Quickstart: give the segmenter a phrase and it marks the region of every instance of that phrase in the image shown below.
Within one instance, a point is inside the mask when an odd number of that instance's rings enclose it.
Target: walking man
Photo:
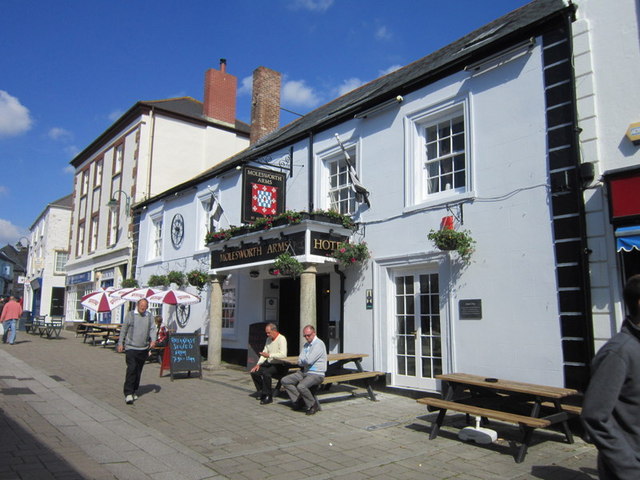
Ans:
[[[11,345],[15,343],[17,323],[22,313],[22,308],[16,300],[14,296],[10,296],[9,301],[3,306],[2,313],[0,316],[0,320],[3,324],[6,333],[8,329],[7,343]]]
[[[277,359],[287,357],[287,342],[285,337],[278,332],[278,328],[274,323],[270,323],[265,326],[265,332],[268,337],[263,351],[259,352],[260,357],[256,365],[250,371],[256,390],[261,393],[260,402],[261,405],[272,403],[272,377],[275,375],[283,375],[288,370],[287,366],[281,363],[277,363]]]
[[[125,402],[130,405],[138,398],[137,393],[140,383],[142,371],[149,354],[149,350],[155,347],[157,335],[157,331],[153,317],[147,312],[148,306],[148,300],[142,299],[137,302],[136,310],[129,312],[126,316],[122,326],[118,343],[117,350],[119,353],[125,351],[127,367],[123,391],[125,396]]]
[[[309,388],[319,385],[323,382],[327,367],[327,354],[326,347],[323,341],[316,336],[315,328],[311,325],[306,325],[303,330],[303,335],[306,340],[301,353],[298,359],[298,364],[302,369],[286,376],[282,379],[282,386],[287,392],[292,402],[295,409],[300,410],[304,407],[307,415],[313,415],[318,411],[319,406]]]
[[[626,283],[623,294],[628,313],[620,332],[613,336],[599,351],[592,362],[592,376],[583,401],[582,419],[586,430],[598,450],[598,471],[600,480],[640,480],[640,291],[640,275],[633,275]]]

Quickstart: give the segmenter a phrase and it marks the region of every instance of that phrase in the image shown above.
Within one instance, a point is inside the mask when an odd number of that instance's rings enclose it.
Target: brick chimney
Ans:
[[[281,73],[262,66],[253,71],[253,79],[251,118],[250,144],[253,144],[267,134],[279,128],[280,114],[280,105]]]
[[[205,72],[204,98],[203,113],[206,117],[234,126],[236,119],[236,109],[237,77],[226,73],[226,59],[220,59],[220,70],[210,69]]]

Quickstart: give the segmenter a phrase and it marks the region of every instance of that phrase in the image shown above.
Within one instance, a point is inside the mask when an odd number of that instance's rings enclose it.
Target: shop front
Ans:
[[[67,289],[67,302],[66,321],[75,322],[80,322],[89,320],[89,312],[81,304],[81,298],[92,291],[94,286],[93,275],[92,270],[83,272],[67,276],[65,284]]]
[[[215,295],[211,296],[212,319],[217,308],[221,310],[222,337],[229,324],[229,304],[238,305],[238,316],[233,320],[243,325],[242,331],[247,330],[250,323],[271,322],[278,324],[280,330],[288,340],[289,355],[297,355],[302,342],[301,331],[305,325],[310,324],[315,326],[320,337],[324,339],[330,351],[337,352],[342,350],[342,306],[343,276],[331,254],[339,243],[348,241],[351,231],[339,225],[311,220],[304,220],[298,224],[275,227],[265,231],[253,232],[236,236],[222,242],[215,242],[208,245],[211,251],[210,274],[220,279],[222,291],[220,305],[216,305]],[[279,270],[274,266],[279,257],[285,253],[301,264],[301,271],[294,273]],[[246,350],[246,337],[238,342]]]

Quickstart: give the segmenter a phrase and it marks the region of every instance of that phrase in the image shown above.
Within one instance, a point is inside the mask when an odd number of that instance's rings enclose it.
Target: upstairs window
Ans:
[[[124,152],[124,143],[121,143],[115,146],[114,152],[113,169],[112,175],[114,176],[119,174],[122,172]]]
[[[69,256],[68,252],[64,251],[55,251],[54,270],[55,274],[65,274],[65,266],[68,260],[68,256]]]
[[[349,173],[349,166],[342,152],[325,159],[325,164],[328,175],[328,208],[342,214],[349,215],[353,214],[356,209],[356,195]],[[355,147],[347,150],[352,164],[355,170],[356,162]]]
[[[405,130],[407,137],[406,172],[407,198],[411,206],[427,202],[450,201],[452,197],[470,192],[470,167],[467,111],[466,102],[454,102],[415,114],[405,120]]]
[[[425,160],[424,169],[426,174],[424,179],[427,196],[448,190],[465,190],[466,184],[465,124],[463,115],[457,114],[454,116],[443,119],[424,128],[425,144]]]
[[[151,255],[151,258],[158,258],[162,256],[162,234],[163,224],[162,215],[152,219],[151,240],[151,247],[150,251]]]

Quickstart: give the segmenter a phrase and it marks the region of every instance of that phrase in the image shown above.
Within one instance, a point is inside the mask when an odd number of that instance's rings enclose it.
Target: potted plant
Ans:
[[[189,284],[193,286],[199,290],[202,290],[206,284],[208,279],[208,275],[206,273],[196,269],[194,269],[187,273],[187,279]]]
[[[277,257],[274,263],[273,272],[274,275],[288,275],[296,278],[303,272],[304,268],[302,264],[298,260],[287,253],[283,253]]]
[[[311,214],[311,218],[321,221],[325,221],[329,223],[341,224],[344,228],[355,229],[355,223],[350,216],[342,214],[333,210],[314,210]]]
[[[366,242],[354,243],[343,242],[339,244],[337,248],[333,252],[331,256],[337,259],[343,267],[348,267],[356,264],[360,264],[370,258],[370,253]]]
[[[138,288],[139,284],[137,280],[133,278],[127,278],[122,281],[122,288]]]
[[[445,229],[435,230],[431,230],[428,235],[428,239],[434,242],[435,246],[441,250],[446,251],[456,251],[465,262],[469,261],[470,257],[474,250],[475,240],[470,236],[470,232],[467,230],[460,231],[452,229],[446,228]]]
[[[148,286],[152,287],[157,286],[168,286],[170,282],[169,281],[166,275],[151,275],[149,278],[148,282]]]
[[[186,282],[185,275],[183,272],[177,271],[171,271],[167,274],[167,278],[170,284],[176,284],[177,286],[181,286],[185,284]]]

